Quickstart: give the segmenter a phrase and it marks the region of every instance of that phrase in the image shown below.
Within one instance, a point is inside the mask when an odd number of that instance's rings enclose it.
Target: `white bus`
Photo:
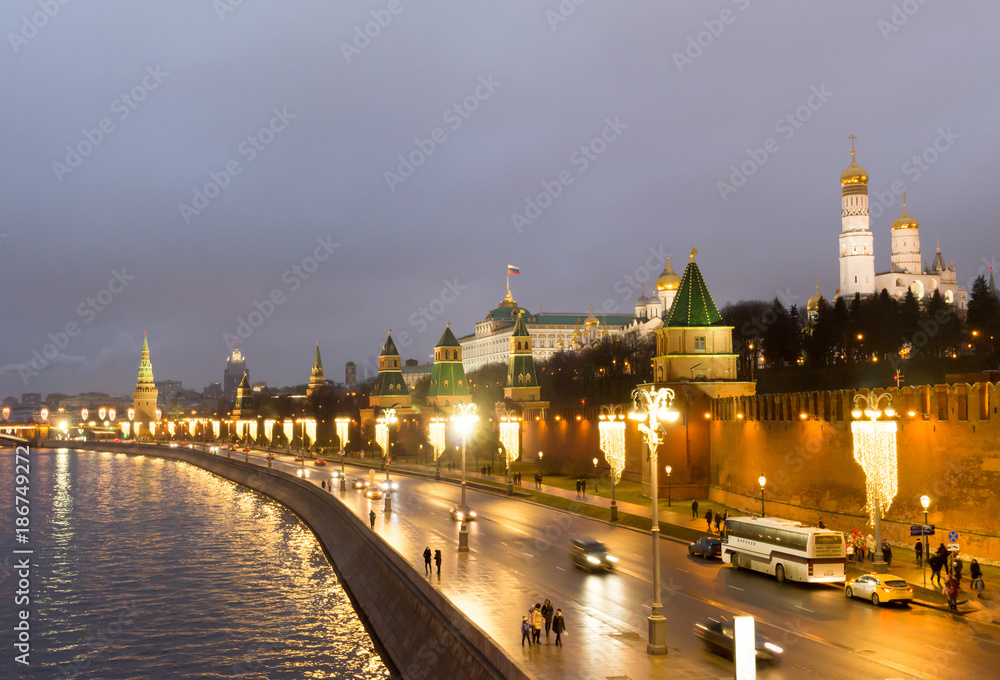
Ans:
[[[734,567],[750,569],[774,575],[780,583],[786,580],[810,582],[845,582],[846,548],[843,533],[803,525],[799,522],[774,518],[736,517],[726,520],[722,544],[722,558],[724,563],[731,563]]]

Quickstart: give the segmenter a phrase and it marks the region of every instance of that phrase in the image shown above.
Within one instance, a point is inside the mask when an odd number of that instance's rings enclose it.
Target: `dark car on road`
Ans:
[[[695,624],[694,634],[702,639],[707,649],[712,652],[728,658],[733,658],[735,645],[734,636],[734,627],[732,622],[724,617],[720,619],[710,618],[703,622]],[[758,662],[775,664],[781,657],[784,651],[781,647],[772,643],[765,636],[757,634],[755,638],[756,658]]]
[[[613,570],[618,561],[616,557],[610,554],[604,544],[594,538],[579,538],[572,541],[570,551],[572,560],[575,565],[592,572],[596,570]]]
[[[698,555],[706,559],[717,557],[721,557],[721,540],[717,538],[703,537],[694,542],[690,543],[688,549],[689,555]]]

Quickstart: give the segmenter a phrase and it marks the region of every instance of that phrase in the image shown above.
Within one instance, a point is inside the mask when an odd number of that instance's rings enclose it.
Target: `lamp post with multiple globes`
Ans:
[[[468,541],[468,527],[466,518],[468,514],[468,508],[466,498],[466,457],[467,439],[479,417],[476,413],[476,403],[459,403],[453,406],[453,414],[451,418],[456,425],[462,437],[462,470],[461,493],[461,520],[459,536],[459,552],[468,552],[469,548]]]
[[[678,421],[680,414],[673,406],[675,392],[669,388],[651,389],[636,388],[633,393],[634,406],[628,411],[628,418],[639,422],[638,426],[649,449],[652,521],[651,532],[653,543],[653,597],[650,615],[648,619],[648,633],[647,654],[667,654],[666,637],[666,624],[660,594],[660,555],[658,509],[658,475],[657,450],[663,439],[662,420],[671,423]]]

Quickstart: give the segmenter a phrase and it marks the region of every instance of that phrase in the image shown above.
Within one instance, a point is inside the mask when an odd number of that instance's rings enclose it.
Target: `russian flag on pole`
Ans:
[[[520,274],[519,267],[518,267],[511,265],[507,264],[507,273],[510,274]]]

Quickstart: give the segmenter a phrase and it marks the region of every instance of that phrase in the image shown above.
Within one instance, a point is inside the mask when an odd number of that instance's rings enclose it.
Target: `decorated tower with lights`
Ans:
[[[522,314],[519,314],[509,341],[509,356],[507,380],[504,389],[504,397],[515,402],[534,402],[540,400],[540,390],[533,360],[532,340],[525,325]]]
[[[875,277],[873,235],[869,227],[868,175],[866,170],[858,165],[855,159],[854,138],[852,134],[851,163],[841,174],[842,212],[842,230],[839,238],[840,260],[840,295],[846,298],[852,297],[857,293],[864,295],[875,294]]]
[[[325,390],[326,386],[326,380],[324,375],[318,340],[317,339],[314,361],[312,368],[309,384],[307,388],[307,397],[310,397],[319,392]]]
[[[157,401],[158,391],[155,386],[153,372],[151,366],[148,340],[144,331],[144,339],[141,354],[141,358],[136,386],[133,393],[134,420],[139,430],[139,425],[157,421]]]
[[[471,399],[468,382],[466,377],[462,360],[462,347],[451,330],[449,323],[434,349],[434,360],[427,397],[428,406],[449,407],[458,403],[469,403]]]
[[[255,415],[253,404],[253,392],[248,377],[245,373],[237,388],[235,406],[232,414],[234,419],[241,420],[253,419]]]

